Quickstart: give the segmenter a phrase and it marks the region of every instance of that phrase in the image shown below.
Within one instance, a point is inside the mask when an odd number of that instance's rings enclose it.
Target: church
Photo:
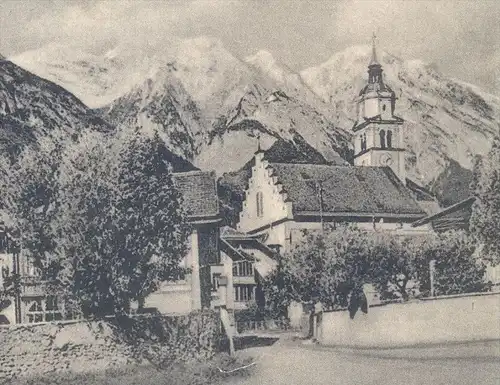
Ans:
[[[373,40],[372,55],[368,67],[368,80],[357,97],[357,116],[353,129],[353,164],[325,164],[283,163],[268,161],[265,152],[260,149],[256,152],[238,224],[238,230],[251,235],[260,235],[268,245],[288,252],[300,238],[304,230],[321,230],[326,224],[351,223],[363,229],[378,231],[390,231],[405,235],[426,233],[431,230],[428,222],[416,227],[414,223],[439,210],[436,199],[415,183],[406,178],[405,165],[404,122],[397,114],[395,92],[384,82],[383,69],[377,58],[376,47]]]
[[[251,174],[246,180],[247,186],[236,229],[221,226],[220,198],[215,175],[201,170],[174,174],[174,180],[183,197],[192,231],[189,237],[188,253],[181,263],[191,271],[174,282],[164,282],[158,291],[145,298],[140,307],[154,309],[162,313],[184,313],[205,308],[224,307],[231,311],[244,309],[250,301],[259,301],[259,280],[276,266],[277,254],[289,251],[302,239],[304,230],[316,231],[339,224],[354,224],[363,229],[373,231],[389,231],[397,235],[425,234],[432,230],[439,207],[435,198],[428,192],[406,177],[405,166],[404,122],[397,114],[395,93],[384,81],[382,65],[378,61],[374,41],[372,55],[368,68],[368,80],[357,97],[357,116],[352,131],[354,153],[352,165],[340,159],[330,163],[299,159],[289,156],[287,162],[280,161],[269,151],[258,150],[251,161]],[[27,270],[27,262],[10,251],[2,253],[0,249],[0,267],[11,266],[23,276],[22,292],[14,302],[0,313],[0,323],[46,322],[61,319],[62,314],[56,303],[39,290],[38,278]]]

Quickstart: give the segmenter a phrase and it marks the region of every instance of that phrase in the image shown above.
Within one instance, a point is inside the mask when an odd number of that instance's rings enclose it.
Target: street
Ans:
[[[252,355],[257,361],[253,376],[237,383],[239,385],[274,385],[331,384],[348,385],[353,384],[414,385],[418,384],[449,385],[457,384],[464,385],[500,385],[500,341],[471,343],[467,344],[442,346],[395,349],[356,349],[334,348],[280,341],[274,346],[248,349],[239,353]]]

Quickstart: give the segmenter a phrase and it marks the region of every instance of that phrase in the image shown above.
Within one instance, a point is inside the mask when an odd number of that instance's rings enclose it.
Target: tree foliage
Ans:
[[[470,224],[470,228],[477,241],[481,246],[481,251],[484,257],[495,264],[500,264],[500,156],[500,137],[496,137],[493,142],[492,148],[485,158],[479,161],[475,168],[476,170],[476,175],[474,179],[476,200],[474,204]]]
[[[451,231],[437,236],[427,236],[419,252],[419,258],[415,259],[419,290],[422,295],[426,296],[430,295],[430,261],[435,260],[434,271],[434,295],[447,295],[465,293],[486,291],[490,289],[491,283],[484,281],[486,266],[476,252],[476,245],[473,239],[463,231],[459,231],[455,232]]]
[[[103,316],[111,313],[120,314],[128,312],[131,301],[139,301],[157,288],[161,281],[178,277],[181,272],[180,262],[185,255],[187,231],[180,195],[174,185],[171,166],[163,160],[164,144],[156,133],[152,135],[137,129],[112,138],[93,131],[81,135],[78,142],[66,143],[55,163],[51,151],[25,155],[35,157],[37,161],[25,162],[31,166],[17,171],[16,180],[23,190],[17,199],[13,199],[9,207],[15,221],[23,233],[23,252],[34,257],[55,294],[64,299],[70,309],[80,311],[86,316]],[[32,175],[31,170],[40,171],[39,177]]]
[[[358,297],[367,283],[373,285],[383,300],[399,299],[404,301],[416,296],[430,296],[430,261],[435,260],[434,282],[436,295],[453,294],[488,290],[489,285],[483,282],[485,267],[475,256],[475,245],[464,232],[452,232],[440,235],[430,234],[423,236],[399,236],[394,233],[384,232],[363,231],[355,227],[342,226],[323,235],[316,233],[310,234],[293,250],[282,257],[280,267],[272,272],[263,282],[264,290],[271,305],[284,310],[293,300],[304,304],[320,302],[328,308],[344,307],[349,306],[352,299]]]
[[[329,232],[324,236],[316,233],[308,234],[303,241],[293,250],[282,257],[278,268],[269,275],[263,282],[264,291],[269,302],[275,307],[286,307],[293,301],[309,304],[314,304],[320,302],[326,307],[347,306],[349,294],[363,286],[368,276],[370,264],[370,244],[362,231],[355,228],[344,227],[336,231]]]
[[[66,141],[61,138],[46,137],[41,139],[37,149],[27,148],[21,153],[17,162],[12,165],[4,163],[1,181],[3,193],[2,206],[6,212],[7,222],[15,227],[20,236],[19,242],[25,256],[34,260],[37,266],[41,268],[41,263],[54,248],[54,240],[50,233],[50,224],[53,219],[54,210],[58,187],[59,164]]]

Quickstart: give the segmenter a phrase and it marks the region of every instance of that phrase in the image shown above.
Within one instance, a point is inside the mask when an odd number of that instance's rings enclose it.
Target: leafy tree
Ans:
[[[425,242],[420,249],[420,257],[416,261],[416,268],[419,281],[419,289],[422,295],[426,296],[430,295],[430,261],[435,259],[434,276],[434,295],[444,295],[477,292],[487,291],[492,285],[484,281],[486,266],[477,256],[475,252],[476,248],[475,242],[463,231],[457,232],[451,231],[435,236],[428,236]]]
[[[8,217],[9,222],[19,231],[20,237],[19,242],[25,257],[33,259],[36,266],[40,267],[47,254],[53,250],[54,246],[53,240],[50,234],[50,223],[53,217],[55,203],[58,186],[58,170],[62,152],[65,143],[62,139],[58,141],[51,138],[40,139],[38,149],[27,148],[21,153],[17,162],[9,167],[4,168],[1,182],[4,194],[2,203]]]
[[[485,267],[475,256],[475,247],[467,235],[461,232],[452,232],[438,235],[430,234],[423,236],[399,236],[395,233],[362,231],[354,227],[342,227],[336,230],[328,231],[325,235],[317,234],[309,235],[297,248],[283,257],[280,269],[276,269],[263,282],[267,301],[276,308],[285,308],[293,301],[312,304],[320,302],[327,307],[348,307],[352,317],[358,308],[356,301],[360,301],[364,284],[373,284],[380,295],[381,299],[392,299],[399,298],[405,301],[417,295],[429,295],[430,287],[430,277],[429,264],[431,260],[436,260],[434,276],[436,294],[440,295],[483,291],[488,290],[489,285],[483,282]]]
[[[170,166],[162,160],[163,143],[156,134],[151,138],[137,130],[116,147],[109,145],[96,133],[83,138],[79,144],[68,149],[61,172],[57,211],[52,228],[56,241],[55,252],[46,267],[53,273],[55,285],[67,299],[75,299],[77,307],[87,316],[103,316],[110,313],[122,314],[128,312],[131,301],[139,301],[157,288],[160,282],[177,277],[180,272],[180,261],[185,254],[186,227],[179,194],[174,186]]]
[[[344,307],[348,305],[350,296],[354,293],[359,294],[369,277],[372,253],[371,251],[372,241],[363,231],[350,227],[343,227],[338,230],[328,232],[324,235],[316,233],[308,234],[304,241],[289,253],[283,256],[280,267],[270,274],[263,282],[263,286],[267,301],[273,306],[279,308],[285,308],[293,301],[313,305],[320,302],[327,307]]]
[[[475,194],[476,200],[474,204],[470,225],[470,229],[476,240],[481,246],[482,255],[488,260],[494,264],[500,264],[500,156],[500,137],[497,136],[494,140],[490,153],[477,164],[476,169],[478,173],[474,180],[475,184]]]

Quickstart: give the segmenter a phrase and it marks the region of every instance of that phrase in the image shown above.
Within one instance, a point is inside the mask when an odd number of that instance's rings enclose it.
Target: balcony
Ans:
[[[232,267],[233,275],[233,284],[255,284],[255,275],[253,262],[247,261],[238,261],[233,263],[233,269]]]

